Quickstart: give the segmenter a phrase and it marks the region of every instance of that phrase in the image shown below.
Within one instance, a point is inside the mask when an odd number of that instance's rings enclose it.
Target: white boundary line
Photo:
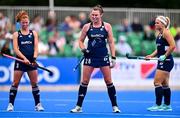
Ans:
[[[76,92],[77,92],[79,88],[79,85],[39,85],[41,91],[43,92],[47,92],[54,91],[52,92],[57,92],[61,91],[60,92],[64,91],[73,92],[71,91]],[[154,87],[151,85],[152,86],[148,86],[146,85],[147,86],[140,85],[134,86],[126,84],[124,85],[120,85],[116,83],[115,86],[117,91],[154,91]],[[88,91],[107,91],[107,89],[105,85],[104,86],[104,82],[103,85],[93,85],[89,84],[88,89]],[[18,89],[18,91],[24,92],[28,91],[32,91],[31,86],[29,85],[20,85]],[[6,92],[8,91],[9,93],[10,85],[3,85],[1,86],[0,87],[0,92]],[[177,91],[179,91],[180,90],[180,86],[176,85],[178,86],[171,86],[171,89]]]
[[[106,115],[103,117],[110,116],[116,116],[114,117],[119,116],[119,117],[122,116],[129,116],[134,117],[132,116],[137,117],[139,116],[142,117],[144,116],[145,118],[146,116],[151,117],[166,117],[171,118],[169,117],[178,118],[180,117],[180,115],[175,114],[167,115],[152,114],[145,114],[147,113],[143,114],[137,114],[131,113],[133,114],[127,113],[123,114],[123,112],[118,114],[116,113],[117,114],[113,113],[83,113],[85,112],[81,113],[76,114],[78,113],[61,112],[43,112],[29,111],[14,111],[12,112],[19,113],[27,113],[42,114],[65,114],[69,115],[67,114],[71,115],[69,114],[76,115],[74,114],[79,115],[91,115],[93,118],[93,115]],[[0,113],[4,113],[5,112],[7,113],[7,111],[3,111],[1,112]]]
[[[132,100],[119,100],[120,103],[143,103],[141,104],[148,103],[154,103],[154,101],[149,101],[151,100],[147,101],[142,101],[138,100],[140,101]],[[71,102],[75,102],[78,100],[76,99],[41,99],[41,101],[56,101]],[[100,102],[104,103],[108,102],[109,104],[109,100],[88,100],[88,99],[84,101],[89,102]],[[34,101],[34,99],[32,98],[17,98],[16,101]],[[0,98],[0,101],[7,101],[7,98]],[[172,103],[180,104],[180,101],[172,101]]]

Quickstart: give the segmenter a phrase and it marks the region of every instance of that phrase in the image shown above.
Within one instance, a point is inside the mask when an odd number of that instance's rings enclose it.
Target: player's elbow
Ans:
[[[114,43],[113,41],[108,41],[108,42],[110,45]]]
[[[14,48],[15,55],[16,54],[17,54],[19,50],[16,48]]]
[[[174,44],[173,46],[171,46],[172,51],[174,51],[176,47]]]

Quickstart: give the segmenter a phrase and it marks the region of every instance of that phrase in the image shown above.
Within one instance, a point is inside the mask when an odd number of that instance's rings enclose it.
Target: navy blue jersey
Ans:
[[[89,30],[87,31],[87,35],[89,40],[88,41],[88,45],[87,49],[90,50],[91,55],[89,56],[94,57],[104,57],[108,55],[108,51],[106,46],[107,42],[108,33],[105,28],[104,23],[102,23],[102,26],[98,28],[93,27],[93,25],[91,22]]]
[[[162,34],[159,34],[159,35],[156,40],[157,50],[157,56],[160,57],[160,56],[165,54],[167,49],[169,48],[169,45],[166,39],[164,38],[163,38]],[[172,55],[171,54],[166,58],[170,58]]]
[[[23,35],[19,29],[18,34],[18,46],[20,51],[31,63],[33,62],[34,48],[34,36],[32,30],[29,30],[29,34],[27,35]],[[22,62],[15,61],[14,70],[27,71],[35,70],[38,68],[36,67],[32,67],[22,63]],[[19,58],[18,55],[17,57]]]
[[[30,57],[28,56],[33,56],[34,54],[34,36],[32,30],[29,30],[29,34],[25,35],[22,34],[20,30],[18,32],[18,44],[20,52],[24,55]]]
[[[157,54],[158,58],[162,55],[164,55],[165,54],[167,49],[169,48],[169,44],[165,38],[164,38],[162,34],[159,34],[159,35],[156,40],[157,50]],[[171,53],[167,58],[168,59],[170,59],[170,61],[166,61],[162,62],[163,61],[158,61],[157,69],[158,67],[158,69],[170,72],[172,69],[174,65],[173,55],[172,57]]]

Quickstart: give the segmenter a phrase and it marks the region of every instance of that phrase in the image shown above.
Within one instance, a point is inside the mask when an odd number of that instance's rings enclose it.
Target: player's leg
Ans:
[[[30,79],[31,84],[32,88],[32,92],[35,102],[35,110],[38,111],[44,111],[44,107],[43,109],[41,102],[40,101],[40,91],[37,83],[38,81],[38,74],[37,70],[31,70],[33,71],[29,71],[27,72]]]
[[[162,111],[161,105],[162,103],[163,93],[164,95],[163,91],[164,93],[162,86],[163,81],[167,78],[165,76],[167,72],[165,71],[164,71],[157,69],[156,72],[154,80],[155,91],[156,103],[156,104],[151,107],[150,107],[146,110],[153,111]]]
[[[23,74],[23,72],[21,71],[14,71],[14,79],[10,89],[9,96],[9,103],[7,109],[7,111],[13,111],[14,109],[14,103],[16,96],[18,88],[19,83],[21,78]]]
[[[162,84],[164,93],[163,95],[164,97],[164,104],[162,106],[164,111],[172,111],[172,108],[170,104],[171,98],[171,90],[169,86],[169,73],[167,73],[166,78]]]
[[[105,83],[106,83],[109,97],[110,98],[113,109],[113,112],[117,113],[121,112],[120,111],[117,104],[116,94],[116,90],[114,85],[113,84],[111,77],[111,71],[109,67],[110,66],[103,66],[105,67],[101,67],[100,69],[103,74]]]
[[[88,85],[90,80],[91,73],[93,72],[94,68],[93,67],[84,65],[83,68],[83,73],[81,82],[79,88],[78,94],[78,98],[77,103],[75,108],[70,111],[71,112],[73,113],[82,112],[82,107],[81,109],[82,105],[82,104],[86,94]]]

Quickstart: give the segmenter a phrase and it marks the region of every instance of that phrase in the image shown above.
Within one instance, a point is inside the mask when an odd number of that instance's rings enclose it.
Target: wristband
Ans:
[[[33,61],[36,61],[37,58],[33,57]]]
[[[112,56],[111,55],[111,59],[116,59],[116,57]]]

